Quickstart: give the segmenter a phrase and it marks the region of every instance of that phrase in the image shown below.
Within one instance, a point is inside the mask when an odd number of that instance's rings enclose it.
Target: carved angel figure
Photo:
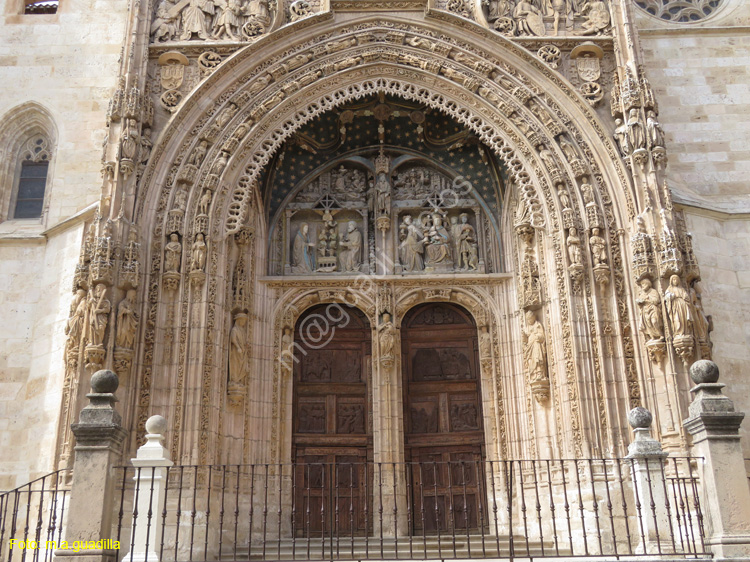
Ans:
[[[658,291],[652,287],[651,279],[645,278],[639,282],[639,289],[636,301],[639,309],[639,330],[643,332],[649,340],[664,341],[664,331],[661,307],[661,300]]]
[[[133,349],[135,335],[138,319],[135,309],[135,301],[136,291],[132,289],[127,291],[125,298],[119,303],[117,313],[116,346],[125,349]]]
[[[525,312],[525,318],[527,327],[522,330],[523,355],[525,366],[529,375],[531,382],[534,382],[547,379],[546,348],[546,342],[544,330],[542,326],[538,321],[534,312],[530,310]]]
[[[693,316],[692,307],[689,296],[678,275],[674,274],[670,278],[669,286],[665,292],[664,297],[666,310],[671,325],[673,336],[688,336],[692,335]]]

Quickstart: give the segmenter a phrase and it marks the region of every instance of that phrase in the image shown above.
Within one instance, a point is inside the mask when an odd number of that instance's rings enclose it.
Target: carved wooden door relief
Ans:
[[[330,531],[340,535],[365,533],[366,528],[365,510],[371,499],[366,496],[372,485],[367,482],[366,462],[372,459],[372,443],[370,407],[371,332],[367,318],[357,309],[332,305],[321,305],[305,312],[297,323],[295,334],[295,352],[293,412],[293,458],[295,462],[294,526],[300,536],[309,536]]]
[[[451,305],[440,303],[414,308],[402,322],[402,342],[404,389],[405,450],[407,461],[411,461],[409,471],[414,533],[478,529],[481,522],[480,507],[484,509],[483,443],[484,439],[477,359],[477,331],[472,319],[462,308]]]

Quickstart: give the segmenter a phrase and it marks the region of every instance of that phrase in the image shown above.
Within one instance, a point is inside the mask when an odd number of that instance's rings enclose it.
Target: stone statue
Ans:
[[[80,339],[83,332],[87,304],[86,299],[86,291],[82,289],[77,289],[70,306],[70,314],[65,327],[65,333],[68,337],[68,345],[69,349],[77,349],[80,343]]]
[[[478,340],[480,361],[482,359],[489,359],[491,356],[491,337],[488,331],[487,326],[481,326],[479,335]]]
[[[206,155],[208,147],[208,144],[206,140],[201,140],[198,146],[195,148],[187,162],[187,164],[194,165],[192,166],[200,167]]]
[[[376,210],[378,215],[387,215],[390,213],[391,205],[391,188],[385,174],[379,174],[378,178],[375,185],[376,197]]]
[[[607,259],[606,242],[603,237],[600,236],[600,228],[593,228],[589,241],[589,245],[591,249],[594,266],[603,265],[607,265]]]
[[[199,209],[199,215],[207,215],[209,207],[211,203],[212,197],[212,192],[209,190],[205,190],[199,201],[198,205]]]
[[[574,145],[570,142],[562,135],[559,140],[561,150],[562,150],[566,160],[570,163],[578,159],[578,154],[576,150]]]
[[[219,39],[226,35],[230,40],[237,40],[240,33],[240,29],[242,25],[242,6],[239,0],[216,0],[219,8],[219,12],[213,23],[213,34],[214,38]]]
[[[546,34],[543,20],[543,16],[538,8],[526,0],[520,0],[513,11],[513,18],[516,22],[519,35],[524,36],[543,36]]]
[[[525,318],[527,327],[522,330],[523,356],[525,365],[530,378],[530,382],[547,380],[546,343],[544,329],[537,319],[534,311],[528,310],[525,314]]]
[[[643,125],[640,120],[638,109],[634,108],[629,111],[627,125],[627,136],[629,148],[633,152],[645,148],[646,144],[646,139]]]
[[[170,241],[165,245],[164,272],[178,272],[181,258],[182,246],[176,233],[170,234]]]
[[[661,306],[661,300],[658,291],[652,287],[651,279],[645,278],[639,282],[639,289],[636,300],[639,310],[639,330],[643,332],[649,340],[664,341],[664,330]]]
[[[695,311],[694,331],[697,341],[709,344],[710,320],[705,314],[702,303],[702,297],[700,283],[696,281],[690,289],[691,301]]]
[[[96,285],[95,290],[89,295],[88,310],[88,330],[87,337],[89,345],[94,346],[103,346],[105,332],[108,321],[108,317],[111,310],[111,304],[106,295],[107,287],[101,283]]]
[[[591,206],[596,204],[593,192],[593,188],[591,184],[584,182],[580,187],[585,206]]]
[[[577,235],[577,230],[575,227],[571,227],[566,241],[570,263],[578,265],[582,264],[581,240]]]
[[[203,233],[199,232],[197,234],[191,250],[191,271],[203,271],[205,266],[207,248]]]
[[[286,369],[291,370],[294,358],[293,355],[293,340],[292,329],[286,325],[283,330],[283,334],[281,338],[281,360],[282,366]]]
[[[588,0],[588,10],[585,15],[587,19],[582,24],[583,30],[582,35],[602,35],[610,25],[610,16],[608,8],[603,0]]]
[[[181,30],[180,40],[190,40],[193,34],[197,34],[199,38],[205,40],[209,38],[206,23],[206,16],[214,16],[215,8],[214,0],[189,0],[189,2],[182,11]]]
[[[429,230],[426,238],[427,240],[425,251],[425,265],[432,267],[440,265],[452,265],[452,260],[450,246],[450,235],[447,230],[442,224],[442,216],[438,213],[433,213],[432,216],[433,223]]]
[[[119,303],[117,312],[116,339],[116,346],[123,349],[133,349],[136,329],[138,321],[138,317],[135,310],[135,303],[136,293],[134,289],[127,290],[125,298]]]
[[[405,215],[399,229],[399,237],[401,242],[399,247],[401,263],[403,267],[404,271],[410,272],[415,271],[422,271],[424,267],[423,259],[425,239],[422,231],[414,224],[410,215]]]
[[[659,122],[657,121],[655,112],[650,109],[647,113],[646,125],[649,143],[650,147],[665,147],[664,132]]]
[[[316,244],[310,243],[308,234],[309,228],[308,223],[301,223],[298,231],[293,243],[293,259],[294,263],[292,268],[294,273],[311,273],[315,270],[315,266],[313,254],[311,250]]]
[[[664,298],[666,311],[671,325],[673,336],[692,336],[693,316],[692,306],[690,303],[690,298],[678,275],[674,274],[670,277],[669,286],[665,291]]]
[[[459,238],[459,263],[458,265],[460,269],[470,269],[477,270],[477,265],[475,257],[477,255],[477,243],[476,232],[473,226],[468,223],[468,216],[465,212],[460,215],[461,227]]]
[[[185,189],[180,189],[175,193],[174,205],[174,209],[185,211],[186,207],[188,194]]]
[[[354,221],[348,221],[347,231],[340,243],[342,250],[340,254],[340,261],[342,270],[346,272],[354,272],[358,271],[361,264],[362,237]]]
[[[509,17],[513,8],[513,4],[512,0],[484,0],[482,5],[488,6],[488,16],[487,18],[489,22],[493,22],[500,18]]]
[[[255,26],[254,32],[255,30],[259,33],[265,32],[271,21],[268,4],[268,0],[249,0],[246,4],[244,10],[244,14],[247,18],[247,21]]]
[[[627,126],[622,119],[618,118],[615,121],[615,126],[614,137],[620,149],[620,151],[623,156],[627,156],[631,153],[631,149],[628,141],[627,130]]]
[[[453,243],[453,255],[454,263],[460,263],[460,236],[462,225],[458,223],[458,217],[453,215],[450,219],[450,232]]]
[[[171,0],[161,0],[157,8],[155,16],[156,28],[153,32],[154,41],[168,41],[173,40],[177,33],[178,25],[179,13],[172,13],[171,10],[175,7],[175,2]]]
[[[381,361],[384,359],[393,361],[395,344],[395,333],[396,329],[391,320],[391,315],[387,312],[383,314],[381,326],[379,328],[379,339],[380,355]]]
[[[229,381],[239,385],[244,384],[247,373],[246,367],[247,363],[247,331],[246,327],[248,315],[244,313],[240,313],[235,316],[234,324],[230,332],[229,367]]]
[[[568,193],[563,184],[558,185],[558,194],[563,210],[571,209],[570,204],[570,198]]]

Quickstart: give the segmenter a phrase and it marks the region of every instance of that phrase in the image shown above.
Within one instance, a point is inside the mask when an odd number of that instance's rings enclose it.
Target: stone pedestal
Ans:
[[[696,395],[689,408],[690,417],[682,423],[693,438],[694,454],[704,459],[700,467],[703,486],[703,510],[706,527],[706,546],[713,552],[715,559],[739,559],[750,560],[750,495],[738,431],[745,414],[735,411],[732,401],[722,394],[723,384],[718,383],[719,373],[718,367],[712,361],[700,360],[691,365],[690,375],[696,385],[691,391]]]
[[[632,475],[638,502],[640,506],[641,520],[644,542],[636,548],[636,554],[665,554],[673,551],[671,539],[669,514],[666,507],[668,503],[664,482],[664,462],[668,454],[662,450],[661,444],[651,437],[652,414],[647,410],[638,406],[629,412],[628,418],[634,432],[634,441],[629,445],[627,458],[633,459]]]
[[[113,507],[114,477],[112,468],[117,462],[126,433],[121,426],[121,417],[113,408],[117,400],[114,393],[120,382],[113,371],[98,371],[91,378],[92,392],[86,395],[90,402],[81,412],[79,422],[70,426],[76,438],[75,455],[73,470],[74,475],[64,533],[64,540],[71,544],[76,541],[106,541],[111,538]],[[56,561],[68,560],[78,562],[116,562],[118,555],[117,549],[106,549],[56,550],[54,554]]]
[[[146,423],[146,443],[138,449],[136,458],[131,459],[131,463],[136,467],[135,480],[137,502],[130,543],[133,547],[132,553],[128,553],[124,559],[134,562],[159,562],[158,554],[163,522],[162,514],[165,502],[167,477],[167,468],[173,465],[168,453],[162,444],[167,425],[166,420],[161,416],[156,415],[149,418]]]

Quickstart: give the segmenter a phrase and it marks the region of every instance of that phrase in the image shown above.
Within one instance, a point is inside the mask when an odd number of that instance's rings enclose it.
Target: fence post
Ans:
[[[137,450],[136,458],[130,460],[136,470],[134,478],[135,484],[134,496],[135,500],[134,515],[132,523],[131,539],[132,551],[122,559],[130,562],[159,562],[159,546],[162,535],[163,519],[162,515],[165,503],[166,487],[168,468],[174,465],[169,458],[169,454],[162,444],[167,426],[167,420],[159,415],[154,415],[146,421],[146,443]]]
[[[692,436],[695,455],[703,457],[701,476],[703,488],[703,505],[707,531],[706,544],[714,554],[715,559],[732,558],[750,558],[750,494],[740,441],[739,429],[745,414],[736,410],[731,400],[721,393],[725,385],[717,382],[719,378],[719,367],[711,361],[699,360],[690,367],[690,375],[696,386],[690,390],[696,395],[689,407],[689,418],[682,423]]]
[[[88,394],[89,404],[81,410],[78,423],[72,424],[71,428],[76,440],[73,479],[68,510],[66,517],[65,540],[69,545],[68,549],[62,548],[61,542],[54,554],[57,561],[73,559],[77,562],[114,562],[119,554],[111,540],[113,505],[114,477],[112,468],[121,454],[121,449],[126,433],[121,426],[121,416],[113,409],[117,399],[114,394],[120,383],[114,371],[102,370],[95,373],[91,379],[92,392]],[[85,541],[86,547],[75,552],[74,541]]]
[[[652,414],[645,408],[635,407],[628,414],[628,420],[634,432],[634,440],[628,447],[628,458],[633,460],[632,469],[637,499],[641,507],[641,522],[643,530],[644,542],[635,550],[640,554],[659,554],[673,551],[670,535],[670,523],[666,507],[667,499],[665,491],[663,465],[668,454],[662,450],[661,443],[651,437]]]

